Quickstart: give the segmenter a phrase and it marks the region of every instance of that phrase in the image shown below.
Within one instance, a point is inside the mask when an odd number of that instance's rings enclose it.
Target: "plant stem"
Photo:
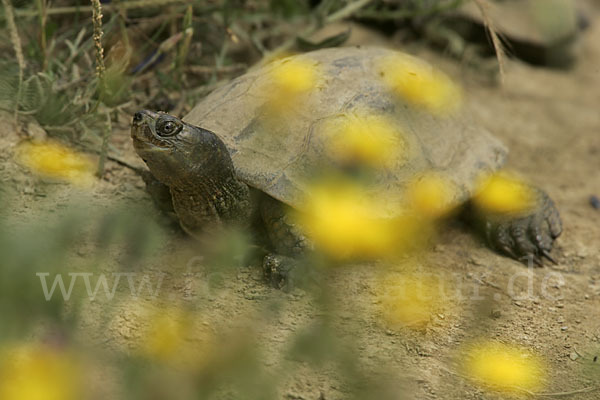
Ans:
[[[93,35],[93,39],[96,56],[96,76],[98,84],[97,89],[98,103],[102,103],[104,96],[106,92],[105,77],[104,50],[102,44],[102,38],[103,34],[102,27],[102,12],[100,0],[91,0],[93,9],[92,19],[94,28]],[[104,128],[102,138],[102,144],[99,161],[98,163],[97,176],[101,177],[103,173],[108,149],[108,142],[111,132],[111,127],[110,112],[107,110],[106,115],[107,120]]]
[[[21,42],[16,25],[12,5],[10,0],[2,0],[3,6],[4,4],[6,18],[11,40],[16,57],[19,69],[18,84],[17,92],[14,109],[14,121],[16,126],[18,119],[18,114],[22,91],[22,85],[24,76],[25,64],[25,59],[22,50]]]
[[[106,160],[108,153],[108,143],[112,130],[112,124],[111,119],[110,110],[107,110],[105,114],[106,121],[105,122],[102,137],[102,142],[96,175],[100,178],[103,174]]]
[[[46,30],[47,18],[47,0],[36,0],[36,6],[38,10],[39,21],[40,29],[40,47],[42,54],[43,59],[42,64],[42,70],[45,71],[47,67],[48,63],[47,44]]]

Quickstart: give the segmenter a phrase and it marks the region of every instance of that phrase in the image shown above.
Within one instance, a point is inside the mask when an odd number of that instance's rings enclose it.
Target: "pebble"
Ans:
[[[491,311],[491,314],[492,318],[496,319],[501,317],[501,311],[499,309],[495,309]]]
[[[600,208],[600,198],[594,195],[591,195],[589,199],[589,202],[592,207],[597,210],[599,210]]]
[[[35,141],[40,142],[41,142],[45,141],[47,137],[47,133],[39,124],[32,122],[30,122],[27,126],[26,130],[29,137]]]
[[[568,326],[562,326],[561,328],[561,332],[562,330],[563,332],[568,330]]]
[[[573,361],[577,360],[578,356],[579,357],[577,353],[575,352],[571,352],[569,356],[569,358]]]

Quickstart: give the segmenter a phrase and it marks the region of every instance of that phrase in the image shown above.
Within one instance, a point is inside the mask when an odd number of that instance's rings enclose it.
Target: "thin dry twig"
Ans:
[[[489,34],[495,51],[499,66],[500,83],[503,85],[505,76],[505,60],[506,52],[495,25],[494,21],[490,17],[488,13],[489,5],[486,0],[474,0],[480,11],[482,16],[483,21],[487,31]]]
[[[514,386],[511,386],[510,388],[528,395],[534,397],[559,397],[575,395],[576,394],[593,392],[599,390],[600,390],[600,386],[595,386],[572,390],[573,391],[553,392],[544,393],[538,392],[533,392],[523,388]],[[447,368],[442,366],[441,369],[450,374],[456,376],[465,380],[471,380],[471,378]]]
[[[14,116],[15,124],[17,123],[19,104],[21,97],[23,78],[24,80],[25,60],[23,53],[21,41],[18,32],[15,21],[12,4],[11,4],[10,0],[2,0],[5,10],[6,18],[11,40],[17,61],[19,70],[17,94],[16,97],[14,111]]]
[[[587,393],[599,390],[600,387],[597,386],[593,387],[588,387],[574,390],[570,391],[559,392],[545,393],[541,393],[531,392],[521,388],[517,388],[530,396],[539,397],[560,397],[571,396],[577,394],[583,393]]]

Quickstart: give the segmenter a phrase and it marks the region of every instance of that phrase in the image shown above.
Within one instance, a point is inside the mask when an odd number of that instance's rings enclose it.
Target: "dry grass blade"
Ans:
[[[505,61],[506,51],[499,34],[496,28],[493,19],[488,15],[489,3],[485,0],[474,0],[479,9],[481,13],[484,24],[490,36],[495,52],[498,61],[499,67],[500,82],[504,85],[505,71]]]
[[[19,104],[21,98],[22,86],[24,75],[25,63],[25,59],[23,54],[21,40],[16,25],[14,17],[13,8],[10,0],[2,0],[5,10],[6,18],[11,40],[16,57],[19,69],[18,86],[14,109],[14,114],[15,124],[17,123]]]

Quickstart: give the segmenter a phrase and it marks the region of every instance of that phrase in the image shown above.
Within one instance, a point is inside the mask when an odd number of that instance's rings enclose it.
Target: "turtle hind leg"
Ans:
[[[526,262],[532,260],[537,266],[543,266],[543,258],[557,264],[550,253],[555,239],[562,233],[562,223],[558,212],[553,202],[547,194],[540,189],[534,188],[537,199],[535,208],[529,213],[516,215],[480,212],[473,206],[469,207],[476,226],[486,239],[490,247],[499,252],[512,258]]]
[[[261,197],[260,210],[261,216],[270,246],[273,252],[266,254],[263,260],[263,272],[267,280],[276,288],[288,290],[307,282],[311,274],[307,265],[303,259],[312,248],[312,244],[293,220],[290,207],[266,195]]]

